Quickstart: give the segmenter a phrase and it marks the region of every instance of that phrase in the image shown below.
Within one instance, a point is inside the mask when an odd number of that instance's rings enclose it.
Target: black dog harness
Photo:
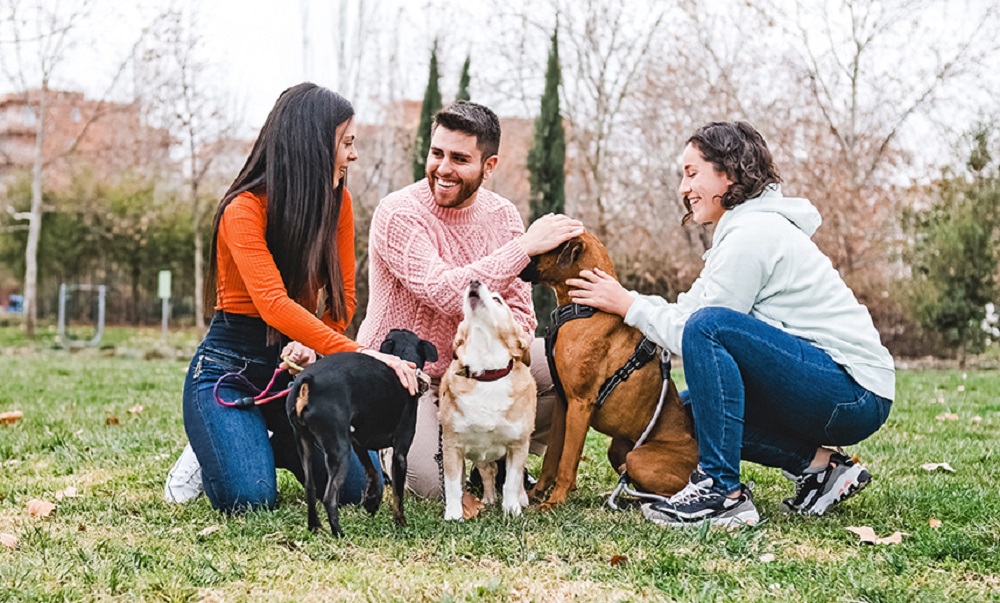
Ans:
[[[551,314],[551,325],[545,328],[545,353],[552,381],[557,393],[565,404],[567,399],[555,365],[554,350],[559,328],[565,323],[578,318],[589,318],[599,311],[593,307],[572,303],[557,307]],[[596,410],[600,409],[617,386],[628,379],[634,372],[644,366],[657,356],[657,345],[645,336],[639,342],[630,358],[601,385],[595,404]],[[670,377],[670,361],[669,354],[663,354],[661,364],[661,375],[665,381]]]

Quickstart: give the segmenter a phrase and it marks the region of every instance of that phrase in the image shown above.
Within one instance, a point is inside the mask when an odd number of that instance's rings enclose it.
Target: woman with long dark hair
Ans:
[[[809,238],[822,223],[818,212],[807,199],[782,197],[772,156],[762,136],[746,122],[715,122],[702,127],[690,137],[682,156],[683,171],[679,193],[688,212],[683,221],[715,225],[711,247],[705,255],[705,267],[689,291],[670,304],[660,297],[630,293],[605,272],[586,270],[570,281],[574,301],[617,314],[661,346],[683,357],[687,390],[681,394],[691,410],[699,446],[699,464],[687,486],[666,502],[643,505],[644,516],[659,524],[675,526],[708,520],[715,524],[754,523],[759,519],[749,488],[740,482],[740,458],[780,469],[795,485],[795,495],[783,501],[785,510],[819,516],[865,487],[872,478],[864,466],[829,446],[853,445],[874,433],[887,419],[896,387],[893,360],[881,341],[866,307],[860,304],[827,258]]]
[[[208,332],[192,359],[183,390],[184,426],[198,461],[187,463],[187,478],[199,464],[205,492],[214,507],[227,512],[273,507],[276,499],[276,466],[290,469],[302,482],[303,472],[282,400],[246,409],[221,405],[216,399],[235,400],[247,396],[247,381],[258,389],[265,389],[276,369],[309,364],[319,354],[351,351],[369,354],[393,368],[406,388],[417,391],[414,366],[396,357],[365,348],[343,335],[355,309],[354,227],[351,196],[344,185],[349,164],[357,159],[352,105],[340,95],[308,82],[285,90],[274,105],[242,169],[220,203],[215,216],[208,282],[215,285],[205,294],[215,310]],[[341,494],[341,502],[361,501],[366,479],[360,462],[355,456]],[[184,456],[168,477],[167,498],[182,499],[171,495],[171,482],[184,472]],[[228,373],[238,373],[239,377],[219,380]],[[325,476],[325,469],[317,463],[319,475]],[[316,316],[322,299],[323,313]]]

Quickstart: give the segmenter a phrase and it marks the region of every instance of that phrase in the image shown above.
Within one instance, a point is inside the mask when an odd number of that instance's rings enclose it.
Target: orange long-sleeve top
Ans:
[[[323,355],[344,351],[356,351],[363,347],[343,334],[356,309],[354,222],[351,195],[344,189],[336,236],[347,314],[346,320],[334,320],[327,309],[321,318],[316,316],[319,291],[305,299],[293,300],[288,293],[266,242],[267,212],[267,198],[247,192],[238,195],[225,209],[220,224],[217,243],[217,301],[215,309],[237,314],[257,317],[286,336],[311,348]]]

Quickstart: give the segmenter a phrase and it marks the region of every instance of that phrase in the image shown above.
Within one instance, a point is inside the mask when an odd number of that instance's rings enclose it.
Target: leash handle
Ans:
[[[260,389],[253,385],[247,378],[242,375],[242,371],[226,373],[217,380],[213,388],[213,395],[216,401],[223,406],[239,408],[246,408],[267,403],[287,395],[291,391],[290,387],[268,396],[277,378],[285,370],[279,368],[274,371],[270,380],[264,389]],[[228,379],[233,380],[237,378],[256,395],[242,397],[232,402],[223,400],[219,393],[219,386]]]

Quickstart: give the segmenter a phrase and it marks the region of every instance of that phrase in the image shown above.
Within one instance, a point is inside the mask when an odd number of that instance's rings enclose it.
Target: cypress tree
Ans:
[[[426,158],[430,147],[431,129],[434,114],[443,107],[439,86],[439,74],[437,56],[437,41],[434,42],[430,62],[428,82],[421,109],[421,117],[414,146],[413,169],[415,182],[425,177],[426,165]]]
[[[530,175],[531,194],[530,198],[531,222],[548,213],[563,213],[565,209],[565,133],[559,107],[559,87],[561,76],[558,53],[558,28],[552,36],[545,81],[545,88],[541,101],[541,111],[535,122],[534,142],[526,160]],[[550,323],[550,314],[555,305],[554,295],[547,286],[535,286],[533,293],[534,306],[539,323],[539,333]]]
[[[456,101],[462,100],[467,101],[471,100],[468,88],[470,81],[470,67],[471,57],[467,55],[465,62],[464,62],[459,82],[459,89],[456,97]]]

